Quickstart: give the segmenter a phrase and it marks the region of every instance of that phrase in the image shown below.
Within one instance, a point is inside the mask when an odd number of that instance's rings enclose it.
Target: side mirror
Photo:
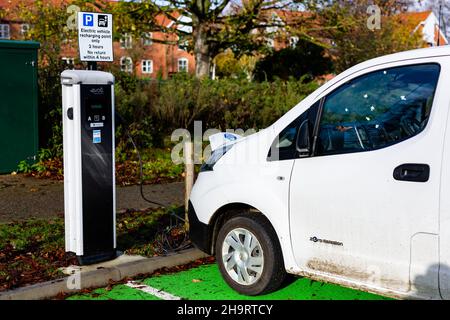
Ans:
[[[305,120],[300,126],[298,133],[296,147],[298,154],[299,157],[306,157],[310,156],[311,152],[311,150],[309,122],[308,120]]]

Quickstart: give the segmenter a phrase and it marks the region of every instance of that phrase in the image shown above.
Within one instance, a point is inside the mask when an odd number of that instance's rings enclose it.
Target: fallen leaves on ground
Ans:
[[[0,225],[0,291],[9,290],[27,285],[64,277],[59,268],[79,264],[74,254],[65,253],[64,244],[64,219],[60,217],[51,220],[37,219]],[[131,254],[137,254],[150,257],[160,255],[166,251],[168,246],[177,246],[185,240],[186,236],[184,229],[177,224],[173,217],[170,217],[166,210],[160,209],[151,209],[142,211],[128,210],[117,215],[118,250]],[[183,207],[176,209],[183,211]]]
[[[184,175],[184,167],[173,163],[171,156],[170,149],[155,149],[142,150],[143,161],[142,164],[144,184],[156,184],[180,181]],[[116,161],[116,183],[123,186],[132,185],[140,184],[140,167],[139,163],[132,155],[128,156],[121,155]],[[63,180],[63,159],[59,157],[43,160],[31,166],[30,172],[26,171],[25,175],[39,178],[43,178],[57,180]]]
[[[30,172],[25,174],[25,175],[34,177],[39,178],[43,178],[57,180],[64,180],[63,171],[63,163],[62,158],[54,158],[52,159],[44,160],[40,162],[36,165],[36,169]]]
[[[77,264],[77,260],[75,256],[71,254],[65,253],[64,248],[58,248],[53,251],[47,251],[43,250],[36,244],[32,244],[25,250],[17,250],[10,244],[8,244],[0,250],[0,291],[8,290],[26,285],[56,279],[64,276],[58,269],[62,267],[67,267],[71,265]]]

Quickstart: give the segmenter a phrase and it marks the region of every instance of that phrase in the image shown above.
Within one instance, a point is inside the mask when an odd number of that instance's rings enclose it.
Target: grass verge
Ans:
[[[27,285],[60,278],[64,276],[60,268],[78,264],[76,257],[70,253],[66,253],[64,247],[64,220],[61,216],[50,220],[36,219],[5,224],[0,224],[0,291],[8,290]],[[117,249],[128,254],[135,254],[152,257],[165,252],[168,246],[175,247],[185,239],[184,231],[168,213],[166,209],[155,209],[142,211],[126,211],[117,215]],[[182,207],[175,210],[182,210]]]

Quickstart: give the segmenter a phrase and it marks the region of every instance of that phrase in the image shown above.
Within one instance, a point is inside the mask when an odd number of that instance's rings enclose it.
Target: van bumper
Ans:
[[[204,252],[208,254],[212,254],[211,249],[211,227],[207,224],[200,222],[198,218],[194,208],[190,200],[189,202],[188,207],[189,231],[189,236],[192,243],[199,249]]]

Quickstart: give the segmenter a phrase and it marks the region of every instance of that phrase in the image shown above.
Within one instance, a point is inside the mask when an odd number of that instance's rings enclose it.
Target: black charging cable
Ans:
[[[178,222],[173,223],[172,218],[169,226],[158,232],[157,240],[162,251],[167,254],[172,252],[176,252],[191,247],[192,245],[189,240],[188,234],[186,231],[180,245],[175,246],[171,243],[170,239],[167,235],[172,233],[172,231],[179,228],[181,224],[177,223]],[[139,175],[140,177],[139,182],[140,190],[140,194],[143,200],[151,204],[156,205],[163,208],[168,210],[171,217],[173,217],[177,220],[182,221],[182,226],[187,221],[181,217],[172,209],[167,205],[147,198],[144,193],[143,187],[144,183],[143,164],[142,158],[139,149],[136,144],[132,136],[127,128],[125,128],[125,133],[132,144],[136,152],[138,157],[139,167]],[[127,127],[127,124],[123,117],[115,110],[115,120],[116,124],[121,124],[126,127]]]
[[[159,202],[146,198],[143,188],[144,181],[143,174],[143,164],[140,152],[137,146],[127,128],[126,129],[125,127],[125,132],[128,138],[132,144],[137,154],[139,163],[139,174],[140,178],[139,182],[140,188],[140,192],[142,199],[151,204],[153,204],[159,206],[163,208],[168,208],[168,206]],[[126,122],[120,114],[116,111],[115,113],[116,119],[116,123],[124,125],[126,127]]]

